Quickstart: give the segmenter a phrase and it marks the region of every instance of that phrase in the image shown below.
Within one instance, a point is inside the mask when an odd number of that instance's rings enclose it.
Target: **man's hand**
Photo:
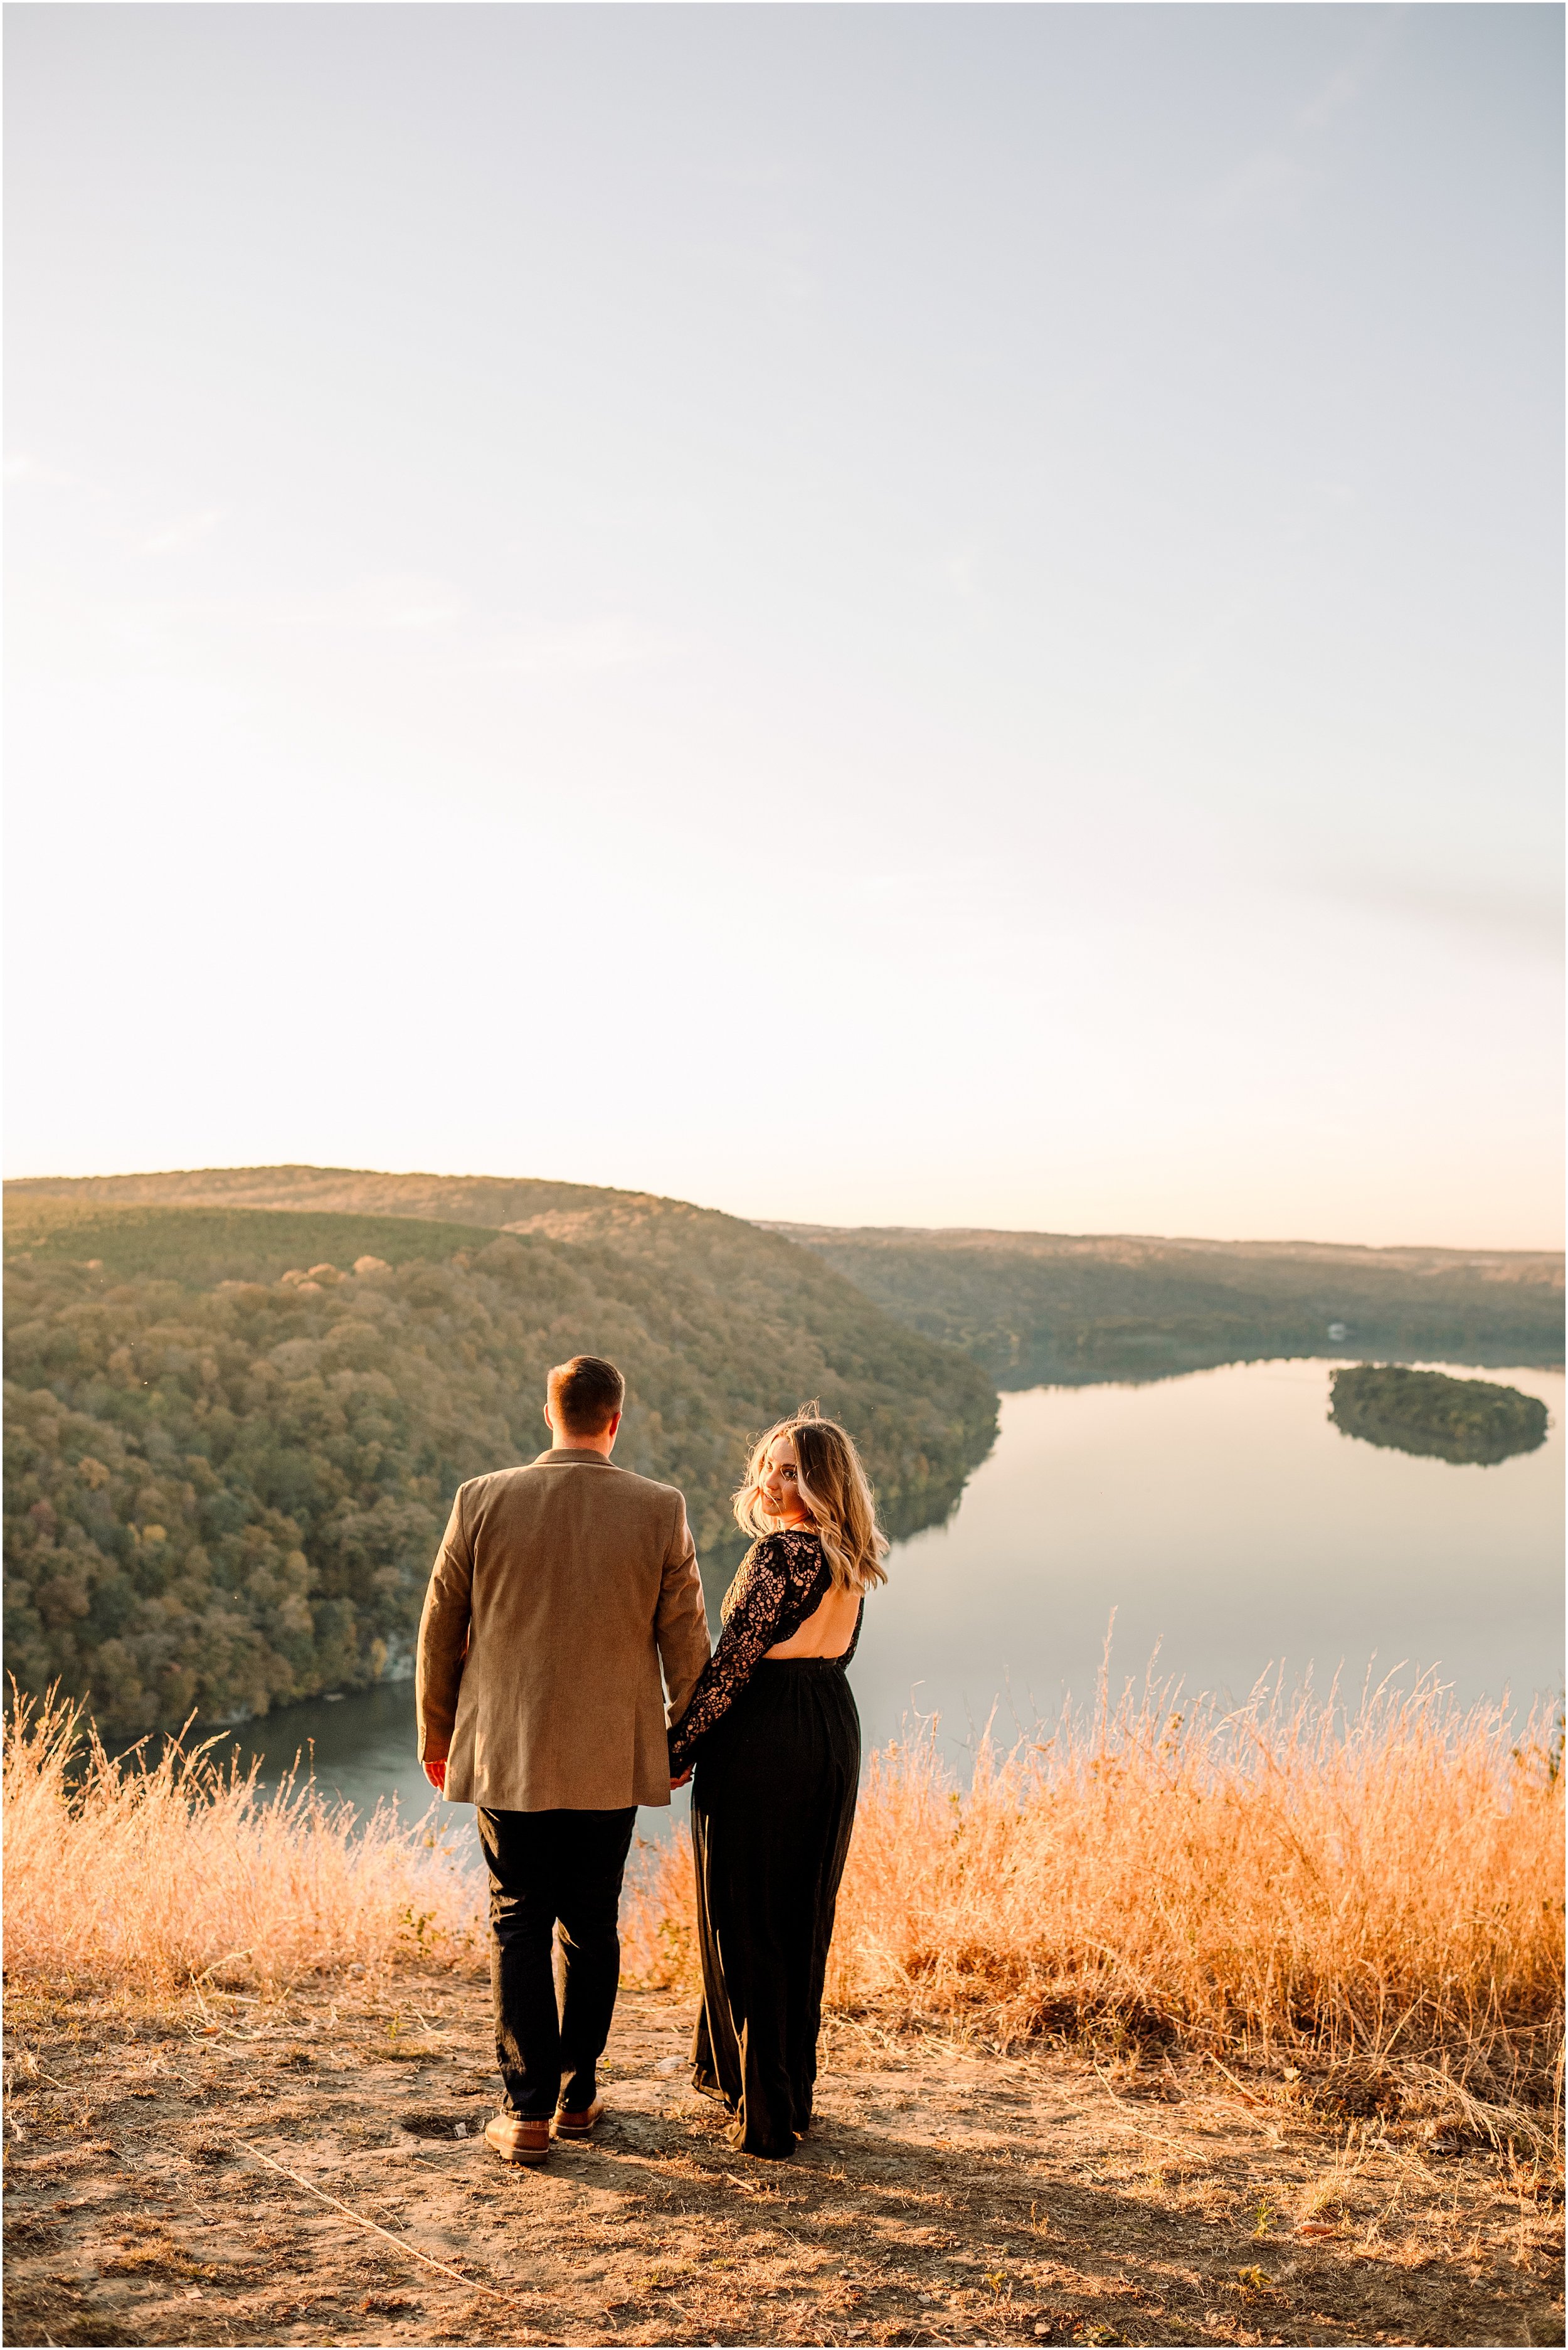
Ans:
[[[671,1793],[688,1784],[692,1775],[691,1769],[689,1769],[678,1777],[671,1777],[670,1783]]]
[[[431,1756],[425,1759],[422,1766],[428,1781],[439,1792],[444,1794],[447,1772],[447,1759],[444,1755],[438,1758]]]

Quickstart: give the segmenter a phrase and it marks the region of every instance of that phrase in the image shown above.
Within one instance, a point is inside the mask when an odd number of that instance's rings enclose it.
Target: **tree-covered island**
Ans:
[[[1490,1465],[1539,1448],[1545,1439],[1550,1419],[1545,1403],[1511,1387],[1397,1366],[1364,1365],[1337,1370],[1332,1377],[1329,1418],[1343,1432],[1370,1443],[1459,1463]]]

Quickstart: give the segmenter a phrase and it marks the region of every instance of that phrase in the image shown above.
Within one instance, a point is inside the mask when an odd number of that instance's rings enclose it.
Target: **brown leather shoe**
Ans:
[[[515,2164],[535,2165],[546,2161],[550,2146],[550,2124],[543,2118],[526,2118],[503,2112],[492,2117],[484,2131],[485,2140],[503,2160]]]
[[[555,2115],[554,2128],[556,2135],[565,2137],[587,2137],[594,2132],[605,2110],[602,2099],[596,2098],[590,2107],[581,2112],[573,2113],[561,2108]]]

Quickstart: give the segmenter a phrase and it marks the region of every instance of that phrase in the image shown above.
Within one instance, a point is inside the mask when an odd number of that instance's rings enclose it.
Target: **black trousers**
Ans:
[[[478,1811],[477,1825],[490,1880],[491,1959],[498,2063],[504,2085],[505,2108],[531,2120],[550,2116],[559,2103],[571,2112],[585,2111],[596,2095],[596,2068],[607,2039],[619,1981],[618,1900],[637,1811],[635,1806],[609,1811]],[[554,1933],[559,1922],[564,1981],[558,2006],[553,1960]]]
[[[703,2001],[692,2043],[693,2085],[722,2101],[732,2117],[729,2140],[745,2152],[777,2158],[789,2157],[811,2121],[822,1997],[838,1889],[854,1824],[860,1752],[858,1715],[843,1665],[834,1659],[763,1659],[732,1706],[701,1742],[694,1779],[691,1813]]]

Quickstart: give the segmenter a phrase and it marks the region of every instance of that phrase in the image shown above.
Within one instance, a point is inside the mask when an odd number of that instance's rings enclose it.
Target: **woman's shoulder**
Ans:
[[[820,1570],[824,1556],[819,1536],[815,1530],[792,1527],[774,1530],[756,1541],[745,1563],[763,1574],[784,1577],[787,1583],[799,1584],[803,1577],[809,1580]]]
[[[755,1537],[739,1562],[731,1588],[737,1594],[755,1578],[787,1574],[799,1555],[796,1529],[775,1529]]]

